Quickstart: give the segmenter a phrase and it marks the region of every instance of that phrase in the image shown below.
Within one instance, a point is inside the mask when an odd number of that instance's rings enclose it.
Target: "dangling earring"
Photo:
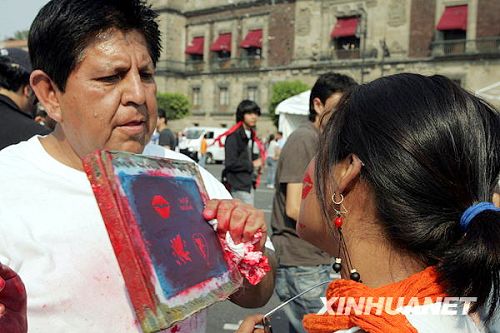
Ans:
[[[346,255],[348,268],[350,272],[350,279],[351,279],[357,282],[361,282],[361,278],[359,273],[352,266],[351,261],[343,235],[342,228],[344,221],[343,215],[347,214],[348,212],[344,205],[343,206],[344,197],[340,192],[339,196],[341,197],[337,200],[337,193],[334,192],[331,198],[334,205],[335,216],[336,216],[332,223],[338,232],[339,236],[339,245],[338,254],[332,267],[335,272],[338,273],[341,271],[342,266],[342,262],[340,257],[340,253],[343,247],[344,251]]]

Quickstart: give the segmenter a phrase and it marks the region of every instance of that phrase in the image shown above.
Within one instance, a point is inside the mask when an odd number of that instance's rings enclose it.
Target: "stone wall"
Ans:
[[[478,38],[483,37],[500,36],[500,1],[496,0],[478,0],[478,12],[477,29],[476,33]]]
[[[412,57],[426,57],[430,55],[430,45],[433,39],[435,28],[435,22],[436,0],[413,0],[411,6],[411,14],[409,56]]]

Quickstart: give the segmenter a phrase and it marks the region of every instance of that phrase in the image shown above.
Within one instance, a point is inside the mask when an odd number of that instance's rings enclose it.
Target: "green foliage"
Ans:
[[[295,81],[287,81],[279,82],[275,83],[272,87],[271,102],[269,111],[272,119],[275,126],[278,127],[279,115],[275,115],[275,110],[278,104],[284,100],[288,98],[310,89],[310,87],[302,81],[297,80]]]
[[[188,99],[185,95],[178,93],[157,93],[158,108],[163,108],[166,112],[166,116],[168,120],[180,119],[188,115],[190,108],[190,104]]]
[[[16,31],[14,34],[14,39],[19,40],[28,40],[29,30],[19,30],[21,31]]]

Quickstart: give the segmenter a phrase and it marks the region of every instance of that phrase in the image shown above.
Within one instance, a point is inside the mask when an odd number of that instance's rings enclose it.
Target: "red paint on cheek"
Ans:
[[[303,230],[301,229],[306,229],[306,226],[304,224],[300,223],[298,223],[298,224],[299,229]]]
[[[180,330],[178,326],[179,325],[174,325],[176,326],[173,326],[170,330],[171,333],[176,333],[180,332]]]
[[[313,182],[311,177],[309,173],[307,172],[303,180],[302,199],[305,199],[309,194],[312,189],[313,185]]]

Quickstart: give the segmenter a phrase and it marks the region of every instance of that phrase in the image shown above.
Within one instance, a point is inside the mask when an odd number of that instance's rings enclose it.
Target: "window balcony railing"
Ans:
[[[337,59],[341,60],[356,59],[360,59],[360,49],[358,48],[355,48],[351,49],[338,49],[334,51],[336,58]]]
[[[473,40],[467,40],[463,39],[457,40],[451,40],[435,41],[431,43],[432,55],[436,57],[464,55],[481,54],[489,54],[500,53],[500,36],[496,37],[489,37]]]
[[[249,57],[245,57],[236,59],[238,64],[239,69],[240,68],[260,68],[261,66],[262,58],[259,56],[247,56]]]
[[[212,71],[225,70],[230,69],[234,67],[234,59],[230,58],[212,58],[210,64],[210,68]]]
[[[157,62],[156,69],[158,71],[164,71],[181,72],[185,72],[186,70],[186,65],[185,63],[180,61],[164,60],[160,60]]]
[[[361,55],[361,48],[353,48],[351,49],[332,49],[328,51],[320,53],[312,57],[312,61],[326,62],[328,63],[333,62],[355,60],[361,60],[362,56]],[[373,54],[365,53],[365,59],[373,58]]]
[[[185,68],[186,71],[191,72],[202,72],[204,69],[205,64],[203,59],[199,60],[190,60],[186,61]]]

